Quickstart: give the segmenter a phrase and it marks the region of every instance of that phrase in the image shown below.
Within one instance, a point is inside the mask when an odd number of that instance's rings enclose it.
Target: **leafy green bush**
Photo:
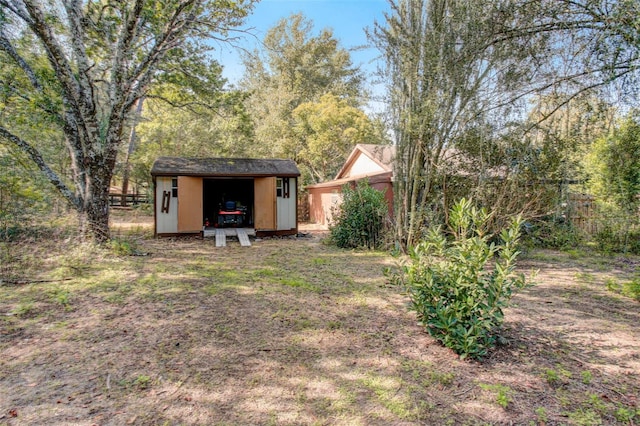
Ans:
[[[597,232],[594,237],[598,250],[605,253],[627,253],[640,255],[640,231],[634,231],[629,228],[623,229],[619,227],[605,226]]]
[[[51,212],[53,196],[47,188],[51,187],[45,183],[41,174],[32,168],[21,167],[22,157],[11,154],[0,146],[0,190],[0,239],[7,240],[14,240],[24,235],[30,236],[31,229],[41,227],[43,222],[43,217],[48,216]]]
[[[582,242],[582,236],[579,230],[572,225],[569,221],[553,217],[548,217],[532,222],[527,222],[524,227],[525,233],[522,238],[527,245],[535,247],[557,249],[563,250],[578,247]]]
[[[385,226],[385,220],[388,214],[388,205],[385,198],[384,193],[373,188],[365,181],[360,181],[354,189],[346,185],[343,189],[343,201],[333,212],[333,222],[330,228],[330,241],[339,247],[346,248],[356,248],[360,247],[373,248],[380,248],[384,242],[383,234]]]
[[[640,302],[640,278],[638,278],[626,283],[622,284],[622,294],[626,296],[634,299]]]
[[[515,218],[510,225],[500,233],[501,245],[490,243],[490,236],[486,232],[489,216],[484,209],[476,209],[469,200],[462,199],[451,210],[449,217],[449,232],[447,236],[440,227],[429,229],[426,239],[410,250],[408,257],[391,275],[392,281],[405,287],[411,299],[411,308],[416,311],[419,320],[429,333],[446,346],[452,349],[462,357],[482,358],[496,342],[496,333],[504,318],[503,310],[515,291],[525,286],[524,275],[515,273],[516,259],[519,254],[516,246],[520,235],[521,217]]]
[[[120,238],[115,237],[109,241],[109,247],[113,253],[119,256],[130,256],[138,254],[138,246],[136,242],[128,239]]]
[[[640,218],[637,214],[626,209],[609,201],[603,200],[597,200],[595,205],[596,209],[596,223],[597,231],[593,236],[593,240],[596,244],[596,248],[605,254],[618,253],[640,254]]]

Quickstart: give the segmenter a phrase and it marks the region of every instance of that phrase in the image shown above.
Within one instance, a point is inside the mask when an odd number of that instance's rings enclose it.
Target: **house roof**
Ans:
[[[324,188],[339,188],[344,185],[350,182],[354,182],[362,180],[367,179],[370,184],[382,182],[390,182],[392,172],[388,171],[379,171],[381,172],[376,172],[357,175],[333,180],[321,183],[306,186],[307,189]]]
[[[301,176],[294,160],[276,159],[221,158],[190,158],[168,157],[160,157],[154,163],[151,170],[151,176],[165,176],[170,175],[214,177],[227,177],[232,176],[241,177],[264,176],[275,176],[292,177]]]
[[[395,147],[391,145],[363,144],[357,144],[349,155],[343,166],[336,176],[336,179],[343,178],[345,173],[347,172],[360,155],[364,154],[368,157],[385,171],[393,171],[393,164],[395,157]]]

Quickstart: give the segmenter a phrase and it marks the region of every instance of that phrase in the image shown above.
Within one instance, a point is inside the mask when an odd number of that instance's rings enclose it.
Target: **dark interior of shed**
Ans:
[[[252,178],[211,178],[203,180],[203,215],[205,222],[209,222],[209,226],[228,227],[236,227],[240,226],[245,227],[253,226],[254,182]]]

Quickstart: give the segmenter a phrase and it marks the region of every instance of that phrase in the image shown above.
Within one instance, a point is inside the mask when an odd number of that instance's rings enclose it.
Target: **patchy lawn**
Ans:
[[[217,249],[211,239],[151,239],[148,225],[118,224],[115,232],[137,243],[137,256],[119,256],[64,240],[42,240],[1,246],[0,287],[0,424],[76,424],[80,425],[163,424],[204,425],[214,424],[335,425],[489,424],[635,424],[640,422],[640,303],[607,290],[606,281],[629,282],[640,269],[640,258],[612,257],[545,251],[531,252],[522,262],[523,270],[539,269],[538,284],[517,296],[507,314],[504,333],[507,342],[481,363],[464,361],[435,342],[418,326],[399,289],[387,286],[381,270],[393,261],[383,253],[344,251],[324,245],[318,236],[294,239],[264,239],[245,249],[234,243]]]

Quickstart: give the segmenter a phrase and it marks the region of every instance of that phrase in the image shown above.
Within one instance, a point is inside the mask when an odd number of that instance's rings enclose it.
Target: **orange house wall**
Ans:
[[[342,190],[342,186],[337,185],[315,188],[308,188],[309,212],[310,222],[324,225],[328,225],[328,219],[324,213],[332,207],[326,203],[330,198],[331,194],[336,193],[341,194]],[[380,191],[384,191],[385,196],[389,209],[389,216],[393,217],[393,184],[388,178],[380,181],[370,182],[371,187]],[[323,203],[323,194],[326,197]],[[356,180],[349,184],[355,184]]]
[[[325,187],[321,188],[310,188],[308,192],[310,222],[325,225],[327,225],[328,219],[325,214],[325,207],[326,203],[323,203],[323,195],[326,197],[330,197],[334,193],[341,193],[341,189],[338,187]],[[326,206],[326,208],[330,208],[330,206]]]

